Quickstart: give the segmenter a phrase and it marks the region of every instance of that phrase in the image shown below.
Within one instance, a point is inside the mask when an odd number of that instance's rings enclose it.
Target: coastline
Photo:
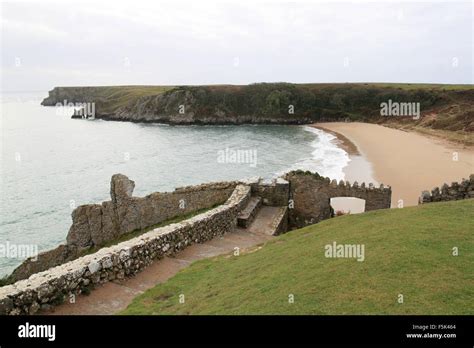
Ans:
[[[364,182],[367,184],[372,183],[376,185],[380,184],[375,178],[373,167],[371,163],[367,159],[367,158],[353,141],[344,135],[320,124],[314,124],[310,126],[336,136],[334,140],[335,145],[347,152],[349,159],[348,164],[342,169],[345,176],[344,180],[352,183],[356,181],[360,184]]]
[[[322,127],[320,123],[315,124],[311,125],[311,127],[324,131],[333,135],[337,138],[336,144],[341,148],[346,151],[349,155],[350,156],[354,156],[361,155],[359,150],[356,144],[352,142],[352,141],[342,134],[335,131],[327,127],[323,126]]]
[[[311,126],[329,132],[338,137],[340,146],[349,153],[351,161],[343,170],[346,176],[346,180],[362,182],[368,176],[373,176],[375,183],[383,183],[392,187],[392,207],[397,207],[399,200],[403,200],[403,206],[412,206],[418,204],[418,198],[423,190],[430,190],[434,187],[469,177],[474,167],[474,150],[439,139],[424,136],[414,132],[407,132],[374,124],[355,122],[351,123],[339,122],[331,123],[316,123]],[[355,146],[358,152],[348,151]],[[348,145],[349,141],[353,145]]]

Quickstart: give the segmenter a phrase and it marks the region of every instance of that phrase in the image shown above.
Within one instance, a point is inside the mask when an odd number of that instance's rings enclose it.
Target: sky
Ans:
[[[43,91],[58,86],[127,85],[239,84],[282,81],[295,83],[324,82],[399,82],[422,83],[473,83],[473,2],[447,1],[398,2],[394,1],[247,1],[243,0],[155,1],[126,0],[104,1],[50,1],[19,1],[1,0],[1,91]]]

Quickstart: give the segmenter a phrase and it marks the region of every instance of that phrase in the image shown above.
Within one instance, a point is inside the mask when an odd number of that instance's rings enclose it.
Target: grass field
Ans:
[[[364,214],[342,216],[280,236],[262,246],[242,253],[238,256],[227,255],[196,262],[163,284],[158,285],[136,298],[122,314],[374,314],[474,314],[474,199],[461,201],[426,204],[422,206],[369,212]],[[335,242],[339,244],[363,244],[365,248],[365,260],[361,263],[352,258],[325,258],[325,245]],[[459,255],[453,256],[453,247],[458,247]],[[294,303],[289,303],[289,295],[294,295]],[[398,302],[399,294],[403,295],[403,303]],[[180,295],[184,295],[184,303],[180,303]]]

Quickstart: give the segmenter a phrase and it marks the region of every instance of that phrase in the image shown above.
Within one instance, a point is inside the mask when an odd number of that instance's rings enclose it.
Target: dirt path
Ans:
[[[202,244],[195,244],[178,253],[173,257],[168,257],[156,261],[133,277],[118,281],[108,282],[96,288],[88,295],[80,295],[75,297],[75,303],[70,303],[68,299],[62,304],[48,311],[43,311],[37,314],[56,315],[103,315],[114,314],[126,308],[136,296],[159,283],[163,283],[174,275],[180,270],[188,266],[194,261],[232,252],[237,246],[241,250],[251,248],[272,238],[271,231],[275,207],[262,207],[253,222],[248,229],[237,228],[231,232]]]

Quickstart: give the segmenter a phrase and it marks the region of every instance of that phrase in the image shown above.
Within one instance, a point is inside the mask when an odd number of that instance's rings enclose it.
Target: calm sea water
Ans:
[[[116,173],[123,173],[136,182],[135,195],[140,196],[156,191],[168,191],[180,186],[214,181],[239,179],[258,176],[272,177],[291,169],[308,169],[338,179],[345,178],[342,169],[349,161],[348,155],[332,143],[332,135],[305,126],[173,126],[102,121],[74,120],[69,117],[72,111],[40,106],[41,98],[46,97],[45,93],[3,94],[1,103],[0,228],[0,243],[37,244],[39,251],[51,249],[64,241],[71,223],[71,212],[75,206],[109,200],[109,186],[111,176]],[[219,157],[227,150],[229,155],[232,150],[250,150],[256,157],[256,163],[220,163]],[[0,257],[0,276],[11,272],[22,259]]]

